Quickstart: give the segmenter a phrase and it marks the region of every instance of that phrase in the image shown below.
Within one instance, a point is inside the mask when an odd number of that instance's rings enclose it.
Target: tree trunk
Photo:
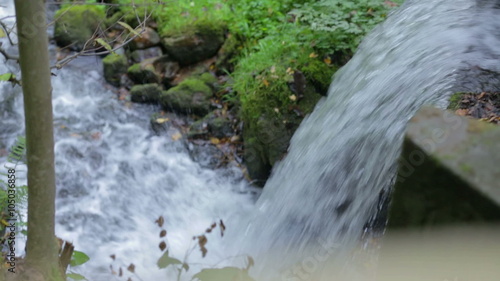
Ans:
[[[54,150],[51,77],[49,62],[47,28],[44,0],[15,0],[22,82],[24,102],[27,150],[28,180],[28,235],[26,261],[26,266],[33,276],[28,278],[32,280],[42,278],[47,281],[62,280],[63,276],[59,266],[58,255],[58,248],[55,236],[55,185]]]

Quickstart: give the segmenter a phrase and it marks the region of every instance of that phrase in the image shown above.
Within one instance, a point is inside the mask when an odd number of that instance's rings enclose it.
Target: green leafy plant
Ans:
[[[163,252],[162,256],[158,259],[157,264],[158,268],[161,269],[174,268],[177,272],[177,281],[181,280],[182,274],[188,272],[191,268],[187,260],[191,253],[197,248],[199,248],[204,258],[208,251],[205,246],[208,242],[207,234],[214,233],[218,227],[221,236],[223,236],[226,227],[221,219],[219,222],[214,222],[211,226],[207,228],[203,234],[191,238],[197,243],[186,252],[183,260],[171,256],[166,241],[167,231],[162,228],[164,223],[164,219],[161,215],[156,221],[156,224],[161,228],[159,235],[162,240],[159,244],[159,248]],[[247,260],[247,266],[244,268],[233,267],[213,268],[206,268],[197,273],[192,276],[191,280],[200,281],[255,281],[248,274],[249,269],[254,265],[254,261],[250,256],[246,256]],[[122,267],[119,267],[117,272],[113,270],[113,266],[111,266],[112,273],[122,277],[124,276]],[[127,268],[128,271],[135,274],[135,264],[130,264]],[[111,255],[112,260],[116,260],[116,255]],[[132,280],[130,277],[128,280]]]
[[[71,268],[82,265],[82,264],[86,263],[90,259],[85,253],[78,251],[73,251],[70,263]],[[70,272],[65,275],[69,278],[75,280],[87,280],[83,275],[76,273],[72,271],[68,271]]]
[[[25,185],[21,185],[15,184],[15,198],[14,198],[16,207],[14,215],[13,213],[7,211],[8,204],[9,186],[8,182],[0,179],[0,209],[2,213],[0,226],[0,230],[3,231],[6,225],[10,225],[5,220],[6,216],[12,218],[13,214],[16,221],[16,231],[22,234],[26,234],[26,230],[22,229],[26,226],[26,222],[22,213],[19,207],[21,206],[25,206],[27,202],[28,187]],[[26,142],[25,137],[19,136],[13,146],[11,147],[9,155],[7,157],[9,163],[15,165],[12,167],[15,171],[20,160],[23,161],[26,150]],[[6,173],[2,172],[1,175],[8,176]],[[17,177],[16,180],[21,179]],[[16,176],[19,176],[17,172]]]

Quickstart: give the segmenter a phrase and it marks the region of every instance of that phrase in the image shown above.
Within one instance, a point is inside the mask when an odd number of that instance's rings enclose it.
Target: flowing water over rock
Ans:
[[[78,271],[91,281],[127,280],[111,275],[110,264],[116,272],[121,265],[126,275],[132,275],[125,268],[131,263],[135,264],[135,271],[142,280],[174,280],[177,274],[174,270],[158,270],[156,263],[162,253],[157,245],[166,238],[158,237],[162,228],[167,230],[166,239],[171,255],[182,260],[187,252],[196,244],[192,237],[203,233],[215,221],[223,220],[228,228],[233,227],[227,221],[238,214],[250,212],[259,191],[248,186],[239,168],[235,167],[214,170],[208,169],[191,160],[188,150],[181,140],[173,140],[172,135],[178,132],[173,126],[158,136],[151,128],[150,121],[151,114],[160,110],[158,106],[139,105],[119,100],[117,96],[108,89],[102,78],[101,60],[93,57],[74,61],[60,71],[56,71],[52,81],[53,93],[57,189],[56,235],[75,244],[76,250],[85,252],[92,259]],[[9,148],[18,135],[24,135],[23,101],[20,86],[13,87],[7,83],[0,83],[0,110],[0,144]],[[190,266],[197,262],[212,265],[227,257],[222,253],[220,234],[208,235],[208,256],[202,260],[199,249],[189,255]],[[20,76],[16,63],[6,63],[0,63],[0,73],[13,72]],[[13,11],[10,1],[0,1],[0,5],[8,5],[1,15],[7,15]],[[154,223],[159,216],[163,216],[165,222],[161,229]],[[23,244],[18,238],[18,254],[23,254]],[[5,155],[0,155],[1,167],[6,160]],[[111,254],[116,255],[117,261],[110,259]],[[26,166],[18,166],[19,170],[26,170]],[[13,47],[11,53],[17,52]],[[52,45],[52,56],[55,49]]]
[[[431,103],[445,108],[449,95],[455,90],[468,87],[478,91],[479,82],[473,83],[475,78],[463,79],[473,72],[467,69],[494,70],[500,69],[500,13],[498,2],[465,0],[449,1],[420,0],[407,2],[364,40],[355,56],[335,76],[326,99],[319,104],[311,115],[304,120],[292,139],[288,155],[276,168],[257,203],[257,210],[250,215],[245,234],[236,233],[246,246],[240,252],[253,255],[262,266],[256,272],[262,279],[285,280],[307,280],[321,277],[319,270],[321,262],[336,255],[347,258],[341,254],[343,249],[347,251],[358,241],[364,225],[373,213],[380,191],[390,186],[396,171],[395,161],[399,154],[406,123],[423,104]],[[278,273],[289,266],[294,269]],[[325,281],[332,278],[323,276]]]

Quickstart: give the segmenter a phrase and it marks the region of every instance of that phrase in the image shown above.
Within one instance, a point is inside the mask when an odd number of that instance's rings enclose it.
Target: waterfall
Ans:
[[[381,190],[390,186],[396,171],[396,160],[399,154],[406,123],[423,104],[433,104],[444,109],[451,92],[461,88],[477,89],[477,85],[465,83],[470,68],[497,70],[500,66],[500,11],[493,1],[454,0],[450,1],[418,0],[405,3],[367,36],[352,59],[336,73],[325,100],[321,101],[310,116],[306,117],[294,135],[286,158],[275,167],[253,212],[242,225],[243,233],[236,233],[239,252],[252,255],[260,265],[254,273],[262,280],[322,280],[318,262],[314,266],[315,254],[323,259],[345,259],[353,245],[358,242],[364,225],[372,214]],[[331,276],[323,276],[324,280],[332,280]]]
[[[92,281],[125,279],[110,275],[109,265],[113,263],[114,269],[134,263],[141,280],[169,280],[177,272],[155,270],[158,257],[159,229],[153,222],[161,214],[164,218],[171,255],[181,259],[193,244],[192,236],[202,233],[215,220],[224,219],[228,228],[224,241],[209,236],[207,259],[196,258],[200,253],[191,253],[190,262],[212,265],[231,255],[221,245],[232,245],[233,251],[254,257],[256,265],[252,272],[257,280],[333,280],[321,275],[325,260],[335,260],[342,269],[352,248],[358,243],[363,227],[373,212],[381,190],[389,188],[396,172],[396,164],[406,123],[423,104],[432,104],[444,108],[451,93],[459,89],[474,90],[490,86],[477,81],[483,70],[500,71],[500,4],[485,0],[410,0],[400,7],[366,37],[351,61],[336,73],[327,96],[303,122],[292,139],[288,155],[275,168],[256,205],[254,191],[245,183],[239,170],[233,167],[211,171],[190,159],[186,146],[171,137],[178,131],[172,126],[163,134],[157,135],[150,128],[150,114],[159,109],[155,106],[131,104],[119,99],[103,82],[100,58],[79,59],[61,70],[53,80],[57,191],[56,233],[59,237],[74,242],[77,250],[85,251],[92,259],[78,271]],[[17,135],[23,134],[23,112],[20,88],[2,82],[0,86],[1,134],[0,144],[10,147]],[[17,72],[15,63],[0,64],[1,73],[8,71]],[[0,0],[0,4],[8,7],[0,13],[3,17],[12,11],[11,1]],[[121,264],[108,258],[114,253]],[[0,162],[5,162],[5,156],[0,156]]]

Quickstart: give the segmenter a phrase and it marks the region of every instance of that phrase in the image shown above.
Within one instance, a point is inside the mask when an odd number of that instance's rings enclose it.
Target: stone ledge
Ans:
[[[390,209],[388,226],[392,228],[401,227],[421,227],[469,222],[500,221],[500,152],[500,127],[476,120],[455,115],[451,112],[429,107],[424,107],[409,121],[399,164],[398,177],[395,185]]]

